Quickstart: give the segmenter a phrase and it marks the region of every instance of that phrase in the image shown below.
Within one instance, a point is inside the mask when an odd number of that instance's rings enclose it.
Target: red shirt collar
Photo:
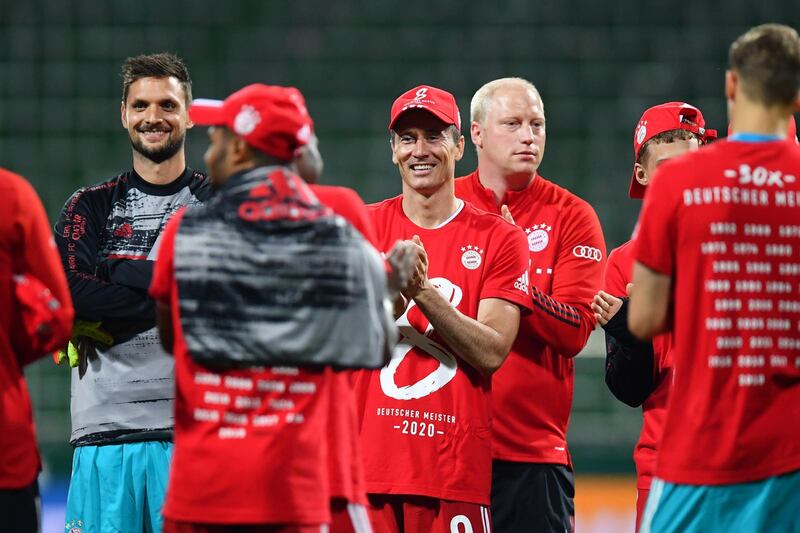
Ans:
[[[489,200],[491,204],[496,205],[498,212],[501,205],[511,206],[520,203],[523,199],[532,197],[536,195],[540,184],[542,180],[537,172],[526,188],[517,191],[508,190],[498,204],[495,201],[494,193],[480,182],[479,175],[477,168],[472,174],[470,178],[472,183],[472,186],[476,193]]]

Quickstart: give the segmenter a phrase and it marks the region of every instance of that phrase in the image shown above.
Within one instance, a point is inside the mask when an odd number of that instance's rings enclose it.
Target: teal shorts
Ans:
[[[658,479],[653,480],[640,528],[640,533],[737,532],[767,532],[800,533],[800,470],[756,482],[730,485],[688,485],[668,483]]]
[[[163,520],[161,513],[168,480],[170,459],[172,454],[172,443],[167,441],[146,441],[99,446],[82,446],[75,448],[66,511],[66,532],[75,527],[83,533],[125,533],[134,532],[161,533]]]

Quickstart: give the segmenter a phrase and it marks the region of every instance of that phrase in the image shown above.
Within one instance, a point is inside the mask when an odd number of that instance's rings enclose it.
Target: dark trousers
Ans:
[[[0,489],[0,521],[2,525],[2,530],[17,533],[38,533],[39,529],[40,501],[39,495],[38,482],[34,481],[31,485],[20,489]]]
[[[572,471],[565,465],[524,463],[495,460],[493,464],[491,503],[491,509],[495,533],[571,533],[574,529],[574,477]]]

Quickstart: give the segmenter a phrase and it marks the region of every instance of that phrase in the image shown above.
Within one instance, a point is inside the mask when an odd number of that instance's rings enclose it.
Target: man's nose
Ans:
[[[419,137],[416,141],[414,145],[412,155],[418,157],[426,155],[429,151],[427,140],[423,137]]]
[[[159,122],[163,120],[160,111],[160,106],[154,104],[147,107],[144,117],[145,122],[151,123],[155,123]]]
[[[523,143],[528,144],[534,144],[535,138],[534,129],[532,125],[523,125],[520,129],[520,139]]]

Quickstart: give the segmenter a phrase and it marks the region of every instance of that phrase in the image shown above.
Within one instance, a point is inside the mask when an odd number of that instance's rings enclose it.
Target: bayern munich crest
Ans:
[[[480,267],[482,263],[482,256],[485,251],[476,246],[468,245],[461,248],[462,253],[461,262],[464,267],[470,270],[474,270]]]
[[[647,130],[646,126],[647,120],[640,122],[639,126],[636,132],[636,144],[641,145],[646,136]]]
[[[536,224],[529,228],[524,229],[528,239],[529,249],[532,252],[539,252],[543,250],[548,246],[550,237],[549,236],[549,232],[551,231],[552,227],[544,223],[540,224]]]
[[[244,105],[234,119],[234,130],[236,134],[244,136],[252,133],[260,122],[261,118],[258,112],[253,106],[248,105]]]

